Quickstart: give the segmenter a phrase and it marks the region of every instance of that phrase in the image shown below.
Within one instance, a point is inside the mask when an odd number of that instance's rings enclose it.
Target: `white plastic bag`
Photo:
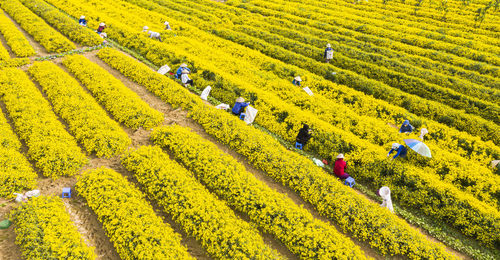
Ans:
[[[250,106],[247,106],[245,112],[244,122],[248,124],[250,124],[254,121],[257,114],[258,110]]]
[[[158,71],[158,73],[162,74],[160,75],[164,75],[169,71],[170,71],[171,68],[167,65],[165,65],[161,67]]]
[[[312,159],[315,164],[320,167],[324,167],[324,164],[321,160],[314,158]]]
[[[383,186],[379,191],[380,196],[383,198],[383,201],[381,205],[380,206],[388,208],[391,212],[395,212],[394,211],[390,194],[390,191],[389,187],[385,186]]]
[[[208,97],[211,90],[211,86],[207,86],[203,91],[200,96],[201,98],[201,99],[206,101]]]
[[[328,50],[326,53],[326,59],[333,59],[333,50]]]
[[[313,93],[307,86],[303,88],[304,91],[311,96],[313,96]]]
[[[220,104],[215,107],[218,109],[226,110],[230,108],[231,107],[227,104],[223,103]]]

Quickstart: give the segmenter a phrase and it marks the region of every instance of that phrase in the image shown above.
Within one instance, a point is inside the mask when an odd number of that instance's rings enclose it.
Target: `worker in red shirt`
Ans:
[[[334,174],[339,178],[343,180],[349,178],[350,176],[344,172],[344,171],[346,167],[346,162],[342,159],[344,159],[344,155],[343,154],[339,154],[336,158],[336,160],[334,166]]]

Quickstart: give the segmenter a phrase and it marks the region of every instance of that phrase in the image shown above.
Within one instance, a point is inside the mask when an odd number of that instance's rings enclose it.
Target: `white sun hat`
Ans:
[[[185,63],[183,63],[179,66],[182,67],[187,67],[187,64]]]
[[[85,19],[85,16],[83,15],[79,18],[81,19]]]
[[[149,27],[148,26],[144,26],[143,29],[143,31],[145,31],[149,29]]]
[[[296,76],[294,79],[296,80],[294,81],[300,81],[298,82],[302,81],[300,76]]]
[[[336,158],[339,159],[343,159],[344,157],[345,156],[341,153],[339,154],[338,154]]]
[[[242,97],[238,97],[236,100],[236,102],[243,102],[246,100]]]
[[[105,23],[100,23],[99,27],[100,26],[105,26]]]
[[[392,145],[392,149],[397,149],[402,145],[398,143],[397,143],[393,143]]]
[[[325,46],[327,47],[331,47],[331,44],[329,43]]]

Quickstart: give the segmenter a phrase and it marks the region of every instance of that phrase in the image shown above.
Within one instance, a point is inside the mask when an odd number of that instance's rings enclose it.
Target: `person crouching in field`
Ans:
[[[395,159],[398,157],[405,158],[407,154],[407,150],[406,147],[398,143],[393,143],[391,149],[387,155],[388,158],[392,152],[393,153],[395,150],[396,152],[395,156],[391,158],[391,160]]]
[[[191,72],[185,69],[183,71],[182,69],[181,80],[185,87],[187,87],[189,85],[193,85],[193,80],[189,78],[188,74]]]
[[[98,28],[97,31],[98,34],[101,34],[106,27],[107,27],[105,23],[100,23]]]
[[[183,69],[184,70],[188,70],[190,73],[190,69],[186,66],[188,65],[184,63],[183,62],[177,70],[175,76],[176,79],[180,79],[182,74]]]
[[[345,174],[346,163],[344,160],[344,156],[343,154],[339,154],[336,158],[336,160],[334,166],[334,174],[339,178],[343,180],[344,180],[350,177],[346,172]]]
[[[82,15],[79,20],[80,21],[78,21],[80,25],[85,27],[87,26],[87,22],[85,18],[86,17]]]
[[[409,120],[405,120],[400,128],[399,133],[405,133],[409,134],[410,133],[414,130],[414,127],[410,124]]]
[[[235,104],[232,109],[232,113],[235,115],[239,116],[244,112],[246,107],[250,105],[250,103],[249,102],[245,102],[245,100],[243,97],[239,97],[238,99],[237,97]]]
[[[297,86],[301,86],[301,82],[302,80],[300,76],[297,76],[293,79],[292,84]]]
[[[143,32],[147,32],[147,33],[149,36],[149,38],[159,40],[161,43],[162,41],[161,35],[160,33],[149,30],[149,27],[148,26],[144,26],[143,28]]]
[[[304,124],[302,128],[300,129],[298,134],[296,138],[296,148],[301,149],[305,146],[312,136],[312,131],[307,124]]]

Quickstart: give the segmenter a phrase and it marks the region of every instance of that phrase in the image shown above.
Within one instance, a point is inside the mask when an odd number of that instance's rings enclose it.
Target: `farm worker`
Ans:
[[[239,97],[238,99],[237,97],[235,104],[232,109],[232,113],[235,115],[241,115],[244,111],[247,106],[251,104],[249,102],[245,102],[245,100],[243,97]]]
[[[405,120],[402,125],[399,131],[399,133],[407,133],[407,134],[411,133],[414,129],[414,128],[409,122],[409,120]]]
[[[393,143],[391,149],[387,155],[387,157],[389,157],[391,153],[395,151],[397,152],[394,157],[391,158],[391,161],[399,156],[403,158],[405,157],[407,153],[407,148],[402,145],[398,143]]]
[[[336,160],[334,166],[334,174],[339,178],[343,180],[349,178],[350,176],[344,172],[344,171],[346,167],[346,163],[344,160],[344,156],[343,154],[339,154],[336,158]]]
[[[161,35],[160,33],[156,32],[150,30],[148,33],[150,38],[160,40],[158,41],[162,42]]]
[[[183,62],[177,70],[175,76],[175,78],[179,79],[181,78],[182,70],[184,70],[184,69],[189,71],[190,73],[190,69],[188,67],[187,69],[187,64],[184,63]]]
[[[106,24],[104,23],[100,23],[98,28],[97,31],[98,34],[101,34],[106,27]]]
[[[149,38],[156,39],[160,41],[160,42],[162,41],[160,33],[149,30],[149,27],[144,25],[142,33],[143,32],[147,32],[149,36]]]
[[[312,131],[307,124],[304,124],[302,128],[300,129],[296,138],[296,142],[302,145],[302,147],[304,147],[312,136]]]
[[[188,85],[192,85],[193,84],[193,80],[190,79],[188,75],[190,72],[188,70],[184,69],[183,71],[182,69],[181,75],[181,79],[182,83],[186,86]]]
[[[293,79],[292,84],[293,84],[297,86],[301,86],[301,81],[302,81],[300,76],[297,76]]]
[[[165,21],[164,26],[165,24],[165,29],[163,30],[171,30],[171,28],[168,21]]]
[[[85,18],[86,17],[82,15],[79,20],[80,21],[78,21],[81,26],[87,26],[87,22]]]
[[[328,43],[326,46],[326,48],[324,52],[324,57],[326,62],[329,63],[333,58],[333,49],[332,49],[330,44]]]
[[[103,45],[105,45],[109,42],[106,41],[107,35],[105,32],[102,32],[100,35],[100,36],[103,40],[102,46]]]

